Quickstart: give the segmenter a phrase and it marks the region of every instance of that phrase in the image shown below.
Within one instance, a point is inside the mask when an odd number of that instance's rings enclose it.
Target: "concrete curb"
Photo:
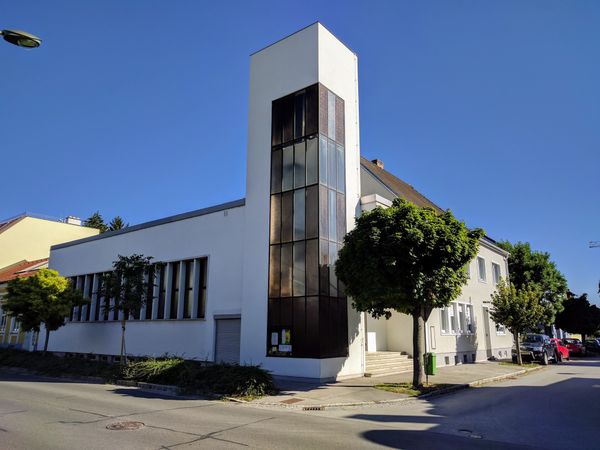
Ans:
[[[395,404],[409,401],[422,400],[448,394],[473,387],[477,387],[482,385],[507,379],[517,376],[521,376],[545,368],[545,366],[538,366],[536,367],[523,369],[513,372],[496,376],[479,379],[469,383],[459,384],[443,389],[416,397],[410,396],[394,399],[375,401],[329,403],[325,403],[314,405],[306,405],[306,406],[295,404],[292,405],[272,402],[246,402],[250,405],[257,406],[276,407],[281,408],[308,411],[314,411],[337,408],[366,406]]]

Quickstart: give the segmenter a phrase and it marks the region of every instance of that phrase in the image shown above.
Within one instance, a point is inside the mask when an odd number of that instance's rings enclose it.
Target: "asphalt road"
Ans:
[[[134,389],[115,386],[73,383],[48,379],[0,374],[0,449],[138,449],[239,448],[243,447],[283,449],[294,448],[328,448],[483,449],[543,448],[548,449],[600,449],[600,359],[571,362],[545,369],[520,378],[422,401],[415,401],[394,405],[308,412],[264,408],[216,401],[171,399],[144,393]],[[136,421],[145,424],[141,429],[127,431],[107,430],[108,425],[125,421]]]

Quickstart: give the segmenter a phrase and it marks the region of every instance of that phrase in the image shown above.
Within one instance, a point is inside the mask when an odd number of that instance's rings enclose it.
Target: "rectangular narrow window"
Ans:
[[[319,282],[318,275],[318,266],[319,260],[318,243],[318,239],[313,239],[306,241],[306,295],[318,295],[318,286]]]
[[[465,309],[466,317],[466,331],[469,333],[474,333],[474,324],[473,313],[473,309],[472,305],[468,304],[470,305],[466,305],[466,311]]]
[[[147,278],[147,287],[145,303],[146,305],[145,311],[145,315],[142,319],[150,320],[152,317],[153,304],[154,298],[155,276],[155,267],[151,266],[148,271]]]
[[[281,242],[281,218],[282,214],[281,207],[281,194],[275,194],[271,196],[270,217],[270,243],[274,244]]]
[[[319,244],[320,248],[319,253],[319,291],[320,295],[329,295],[329,244],[327,240],[320,239]]]
[[[319,237],[326,239],[329,237],[329,215],[327,211],[327,203],[329,200],[329,196],[326,186],[319,186]]]
[[[282,221],[281,238],[281,242],[287,242],[292,241],[293,237],[293,192],[285,192],[282,196],[281,217]]]
[[[337,171],[336,166],[337,156],[336,151],[335,144],[332,140],[328,140],[327,161],[327,184],[330,188],[335,189],[337,188]]]
[[[93,285],[94,279],[94,275],[90,274],[85,276],[86,282],[86,291],[84,296],[88,302],[85,308],[85,313],[86,315],[84,321],[90,321],[92,304]]]
[[[281,114],[283,131],[282,142],[285,143],[293,140],[294,122],[294,95],[290,95],[280,100],[282,109]]]
[[[345,192],[345,169],[344,148],[340,144],[336,145],[337,163],[337,190],[340,192]]]
[[[329,218],[328,216],[329,228],[329,239],[332,241],[336,241],[337,239],[336,216],[337,212],[337,205],[336,192],[332,190],[328,190],[328,212]]]
[[[328,184],[327,183],[327,140],[323,135],[319,135],[319,182],[324,185]]]
[[[449,330],[448,315],[448,308],[441,308],[440,312],[441,316],[441,329],[442,333],[447,333],[451,330]]]
[[[336,96],[335,113],[335,130],[336,128],[335,139],[336,141],[343,145],[344,143],[345,132],[344,127],[345,122],[344,119],[344,101],[340,98]]]
[[[336,139],[335,106],[336,100],[335,96],[332,92],[328,91],[328,95],[327,116],[328,122],[327,132],[328,136],[332,139]]]
[[[306,188],[306,239],[318,237],[319,217],[318,192],[318,186],[314,185]]]
[[[471,262],[467,263],[465,267],[468,280],[469,279],[471,279],[471,270],[470,263]]]
[[[293,249],[293,296],[304,296],[305,294],[305,241],[295,242]]]
[[[280,258],[281,254],[281,245],[270,245],[269,268],[269,297],[273,298],[280,296],[280,280],[281,262]]]
[[[306,185],[316,184],[318,181],[318,140],[315,136],[306,140]]]
[[[310,135],[318,132],[318,117],[319,113],[318,108],[318,85],[314,84],[316,85],[311,86],[306,89],[305,98],[306,102],[305,121],[305,131],[306,135]]]
[[[197,304],[197,309],[196,318],[204,318],[206,309],[207,287],[207,274],[208,258],[201,258],[198,260],[199,268],[197,276],[199,277],[197,284],[198,289],[194,296],[195,300],[194,300]]]
[[[481,257],[477,257],[478,267],[478,271],[479,281],[485,282],[486,280],[486,272],[485,259]]]
[[[303,141],[294,145],[294,156],[295,160],[294,167],[294,188],[304,187],[306,183],[306,157],[305,142]]]
[[[292,244],[283,244],[281,248],[281,297],[288,297],[292,295],[292,264],[293,266]]]
[[[103,277],[103,273],[96,274],[97,278],[96,297],[96,307],[94,313],[94,320],[97,321],[101,320],[102,315],[103,303],[103,297],[101,297]]]
[[[193,298],[193,284],[194,280],[193,276],[194,266],[194,260],[188,260],[184,262],[185,274],[184,299],[183,316],[186,320],[192,317]]]
[[[282,178],[282,190],[285,191],[293,189],[294,179],[294,157],[293,146],[291,145],[283,148],[282,167],[283,167]]]
[[[305,96],[304,91],[295,95],[294,102],[295,103],[294,108],[295,109],[294,116],[294,138],[296,139],[300,138],[304,136],[304,114],[305,100]]]
[[[328,90],[323,86],[319,84],[319,132],[327,135],[328,129]]]
[[[277,193],[281,192],[282,186],[282,164],[283,150],[279,149],[274,151],[271,156],[271,193]]]
[[[305,238],[305,204],[306,196],[305,189],[299,189],[294,192],[294,205],[293,209],[294,219],[294,230],[293,235],[294,240],[299,240]]]
[[[281,101],[277,101],[272,103],[272,146],[280,145],[282,141],[282,125],[283,127],[282,118],[282,105]]]
[[[500,280],[501,276],[501,272],[500,265],[496,263],[492,263],[493,277],[494,284],[498,284]]]
[[[170,311],[169,316],[170,319],[176,319],[177,317],[178,302],[179,298],[180,280],[180,262],[172,262],[171,265],[172,269],[171,272],[172,276],[171,281]]]
[[[464,334],[467,330],[466,314],[465,309],[465,305],[461,303],[458,304],[459,324],[459,332]]]
[[[166,276],[167,270],[166,272],[167,264],[161,264],[159,271],[159,289],[157,315],[157,319],[164,319],[165,309],[166,295],[166,291],[167,283]]]
[[[337,277],[335,273],[335,263],[337,259],[337,244],[329,241],[329,295],[332,297],[337,297],[338,293],[337,290]]]
[[[451,330],[452,333],[458,333],[458,326],[456,314],[456,304],[452,303],[448,308],[450,322]]]
[[[336,207],[337,239],[338,243],[342,241],[344,236],[346,233],[346,221],[345,212],[346,214],[345,205],[345,197],[342,193],[337,193],[336,198]]]
[[[110,307],[111,309],[111,299],[109,294],[108,296],[104,298],[103,306],[103,319],[104,321],[108,321],[111,313]],[[104,277],[108,276],[111,274],[109,273],[104,273]]]

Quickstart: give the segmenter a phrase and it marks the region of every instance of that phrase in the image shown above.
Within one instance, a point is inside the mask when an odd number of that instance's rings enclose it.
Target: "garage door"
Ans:
[[[215,360],[216,362],[239,363],[240,359],[240,333],[241,319],[218,319],[216,322],[216,339]]]

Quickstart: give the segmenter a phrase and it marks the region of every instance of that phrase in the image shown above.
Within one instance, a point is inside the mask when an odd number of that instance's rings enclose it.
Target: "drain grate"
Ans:
[[[119,431],[124,430],[128,431],[129,430],[136,430],[141,428],[144,427],[144,423],[140,422],[132,421],[125,421],[123,422],[116,422],[108,425],[105,427],[109,430]]]
[[[325,409],[323,406],[305,406],[304,408],[303,406],[303,411],[321,411]]]

